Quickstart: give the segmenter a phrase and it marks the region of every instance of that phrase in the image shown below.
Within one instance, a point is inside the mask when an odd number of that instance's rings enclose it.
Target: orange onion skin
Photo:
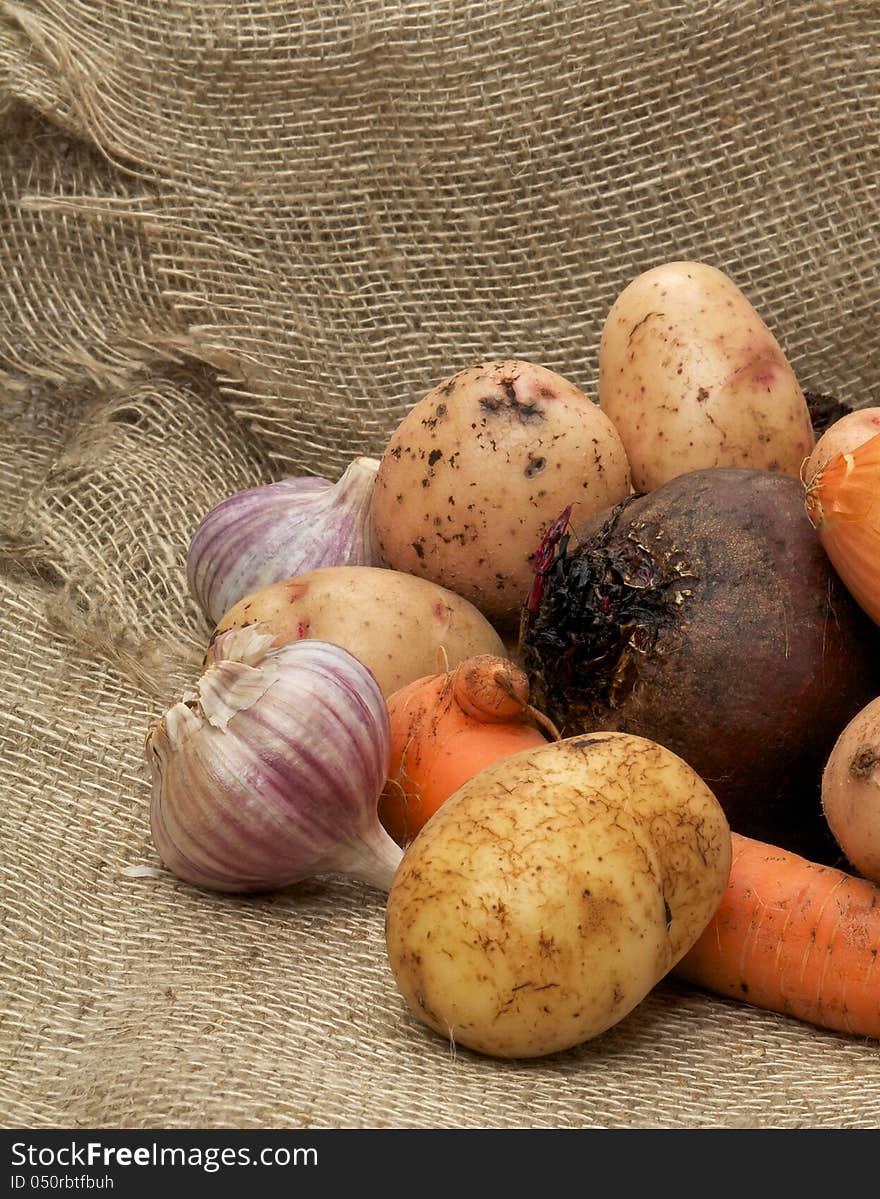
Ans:
[[[829,425],[819,438],[811,454],[804,464],[802,470],[803,483],[808,487],[820,469],[839,453],[849,452],[880,433],[880,407],[875,406],[852,410]]]
[[[816,474],[806,488],[805,503],[807,514],[834,569],[854,599],[876,624],[880,625],[880,435],[876,435],[848,452],[835,455]]]

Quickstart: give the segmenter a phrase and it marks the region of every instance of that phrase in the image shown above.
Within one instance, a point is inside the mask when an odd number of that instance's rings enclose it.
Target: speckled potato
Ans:
[[[417,1017],[440,1034],[477,1051],[499,1057],[534,1057],[569,1048],[600,1034],[628,1014],[696,941],[721,901],[730,868],[731,838],[726,818],[712,792],[680,758],[653,742],[624,733],[601,733],[570,738],[500,760],[467,781],[426,824],[404,856],[389,893],[386,924],[387,954],[399,990]]]
[[[616,426],[629,457],[635,490],[648,491],[685,472],[708,467],[753,467],[798,477],[803,461],[813,450],[814,435],[806,399],[780,345],[742,291],[721,271],[704,263],[683,261],[664,264],[639,275],[619,295],[608,314],[601,336],[599,356],[599,404]]]
[[[622,499],[630,490],[629,467],[620,438],[609,419],[585,395],[565,379],[541,366],[511,359],[465,369],[433,389],[404,417],[385,449],[372,493],[372,519],[379,558],[393,568],[431,579],[468,599],[500,625],[515,623],[533,579],[532,559],[544,532],[570,503],[575,529],[597,511]]]
[[[385,697],[418,678],[454,667],[469,657],[484,653],[504,656],[504,646],[497,632],[480,612],[466,600],[430,582],[399,572],[377,567],[340,566],[320,568],[260,589],[238,602],[218,624],[211,642],[226,629],[261,623],[277,635],[278,645],[308,637],[335,643],[348,650],[373,672]]]

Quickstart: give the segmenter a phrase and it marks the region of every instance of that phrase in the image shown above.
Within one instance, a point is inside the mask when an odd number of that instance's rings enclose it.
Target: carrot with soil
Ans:
[[[733,862],[727,889],[717,911],[698,941],[672,972],[674,976],[711,991],[832,1030],[862,1037],[880,1038],[880,886],[832,867],[818,864],[783,849],[733,833]]]

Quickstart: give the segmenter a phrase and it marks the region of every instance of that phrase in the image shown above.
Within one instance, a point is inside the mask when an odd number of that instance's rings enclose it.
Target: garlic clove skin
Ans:
[[[187,576],[190,593],[214,626],[241,598],[267,585],[325,565],[374,565],[375,557],[370,521],[370,500],[379,464],[377,459],[362,456],[353,460],[335,484],[324,478],[302,476],[252,488],[227,497],[208,512],[195,531],[187,556]]]
[[[149,729],[145,750],[152,775],[151,825],[154,842],[165,865],[185,881],[216,891],[243,892],[276,889],[320,874],[347,874],[387,892],[403,853],[378,822],[377,806],[390,759],[390,731],[387,706],[373,675],[342,647],[311,639],[273,648],[271,636],[240,628],[218,639],[219,656],[198,682]]]

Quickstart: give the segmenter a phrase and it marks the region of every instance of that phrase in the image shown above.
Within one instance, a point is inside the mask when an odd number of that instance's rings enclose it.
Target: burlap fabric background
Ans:
[[[465,0],[238,0],[34,0],[0,5],[0,395],[2,402],[0,625],[3,909],[2,1121],[8,1126],[253,1126],[868,1127],[880,1122],[880,1048],[664,984],[616,1029],[577,1050],[525,1065],[454,1053],[407,1014],[384,961],[382,897],[346,880],[317,880],[272,897],[236,900],[195,892],[161,871],[132,876],[131,866],[158,867],[148,830],[148,786],[141,755],[146,726],[194,676],[207,630],[185,593],[184,553],[198,517],[231,490],[291,473],[337,474],[354,453],[377,452],[407,406],[457,367],[512,353],[557,369],[594,395],[599,327],[616,293],[637,271],[674,256],[705,258],[731,273],[768,319],[807,387],[877,404],[878,3],[827,2]]]

